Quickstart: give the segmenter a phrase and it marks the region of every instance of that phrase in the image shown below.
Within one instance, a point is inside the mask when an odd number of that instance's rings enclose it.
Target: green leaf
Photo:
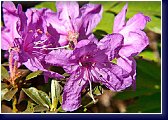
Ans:
[[[5,79],[9,79],[9,77],[10,77],[8,72],[6,68],[5,67],[1,65],[1,80]]]
[[[127,107],[127,112],[149,112],[160,112],[161,108],[161,87],[161,66],[159,65],[155,62],[148,61],[141,59],[143,60],[137,60],[137,69],[136,90],[125,90],[124,92],[120,92],[115,95],[117,96],[114,96],[114,99],[127,100],[127,101],[131,99],[132,100],[134,100],[134,102]]]
[[[8,90],[9,91],[5,93],[2,99],[9,101],[11,100],[18,90],[18,88],[10,88],[12,89]],[[6,91],[7,91],[7,90],[6,89]]]
[[[63,110],[61,105],[57,110],[59,112],[67,112]]]
[[[103,94],[103,90],[102,86],[98,85],[94,88],[93,94],[98,96],[99,95]]]
[[[150,16],[151,20],[149,23],[148,22],[146,28],[147,28],[152,31],[156,33],[161,34],[161,19],[157,17],[153,16]]]
[[[102,18],[100,22],[93,31],[97,38],[100,39],[105,35],[107,34],[111,34],[112,32],[114,18],[114,14],[110,13],[109,10],[112,9],[110,8],[114,6],[113,2],[105,1],[90,1],[90,3],[97,4],[101,4],[103,7],[103,11]]]
[[[160,34],[161,32],[161,18],[160,20],[161,16],[161,2],[159,1],[135,1],[137,2],[133,1],[129,1],[128,4],[128,10],[126,16],[128,18],[134,17],[132,16],[140,12],[141,12],[145,15],[150,17],[151,19],[152,20],[148,23],[147,24],[146,28],[147,28],[152,31]],[[118,3],[120,3],[116,5],[109,10],[111,12],[117,14],[121,11],[123,7],[126,3],[127,2],[116,2],[113,4]]]
[[[33,113],[34,111],[34,106],[35,104],[29,101],[28,100],[28,104],[26,110],[22,113]]]
[[[156,93],[161,92],[161,68],[158,64],[154,62],[150,62],[145,60],[137,60],[137,69],[136,86],[136,90],[125,90],[124,92],[120,92],[113,98],[119,99],[126,100],[140,96],[146,95],[150,95]]]
[[[9,91],[8,87],[10,86],[5,83],[1,83],[1,101],[4,100],[4,95]]]
[[[126,3],[128,3],[128,7],[127,16],[129,18],[133,16],[135,14],[141,12],[145,14],[146,15],[150,15],[155,16],[153,15],[157,16],[161,16],[161,2],[159,1],[130,1],[126,2],[113,2],[113,4],[119,3],[118,4],[112,7],[111,7],[110,11],[112,11],[116,13],[119,13],[122,9]],[[112,5],[112,2],[111,3]]]
[[[51,95],[52,101],[52,105],[51,109],[55,110],[57,107],[58,102],[60,98],[61,90],[62,92],[62,87],[57,80],[52,80],[51,83]]]
[[[51,2],[43,2],[35,6],[35,8],[39,9],[44,8],[48,8],[56,12],[56,8],[55,3],[57,2],[53,2],[49,1]]]
[[[143,58],[144,59],[153,61],[158,62],[158,58],[156,57],[155,52],[151,51],[148,51],[146,50],[142,52],[137,56],[142,56]]]
[[[134,15],[140,12],[141,12],[145,15],[150,17],[151,19],[152,20],[148,23],[147,24],[146,28],[147,28],[152,31],[160,34],[161,32],[161,2],[159,1],[129,1],[128,4],[128,10],[126,15],[127,19],[131,18]],[[122,9],[126,3],[127,2],[115,2],[109,1],[103,2],[97,1],[99,2],[92,1],[91,3],[97,4],[101,4],[102,5],[104,10],[103,11],[103,17],[97,28],[94,30],[103,30],[108,33],[112,33],[112,27],[114,19],[114,15],[118,14]],[[110,13],[112,14],[111,17],[106,13]]]
[[[5,88],[1,90],[1,101],[4,100],[4,95],[9,91],[8,88]]]
[[[160,93],[156,93],[154,94],[153,94],[149,96],[141,96],[135,103],[128,106],[127,111],[128,112],[140,112],[144,113],[147,112],[151,112],[155,111],[153,112],[159,112],[157,113],[161,112],[161,95]]]
[[[38,76],[42,74],[42,71],[38,70],[38,71],[33,72],[29,74],[26,78],[26,80],[29,80]]]
[[[37,104],[34,108],[34,112],[41,112],[48,111],[48,108],[44,106],[38,105]]]
[[[34,101],[38,104],[46,107],[47,107],[48,109],[51,104],[51,102],[49,97],[45,92],[35,89],[37,88],[31,87],[27,89],[23,88],[22,90]]]
[[[104,12],[108,11],[112,8],[117,5],[116,3],[118,2],[106,1],[90,1],[90,3],[95,4],[101,4],[103,6],[103,10]]]
[[[103,36],[103,32],[105,36],[105,32],[107,34],[111,34],[112,32],[113,23],[114,19],[114,15],[112,13],[104,12],[103,13],[102,18],[100,22],[96,27],[94,30],[94,33],[97,29],[98,30],[100,34],[100,31]]]
[[[2,90],[9,87],[10,86],[5,83],[1,83],[1,90]]]
[[[51,101],[49,96],[44,92],[40,90],[38,90],[39,94],[39,95],[44,102],[45,103],[49,106],[51,106]]]

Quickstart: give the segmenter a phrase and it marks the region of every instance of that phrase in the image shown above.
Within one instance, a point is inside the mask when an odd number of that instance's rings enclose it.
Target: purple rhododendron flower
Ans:
[[[149,23],[150,19],[149,17],[144,15],[141,13],[136,14],[126,22],[125,21],[127,9],[128,5],[126,4],[121,11],[115,18],[114,20],[113,33],[119,33],[123,35],[124,37],[124,42],[118,54],[119,56],[117,60],[117,65],[121,66],[124,69],[132,74],[134,80],[135,80],[136,72],[136,62],[133,57],[141,52],[149,43],[148,37],[147,37],[146,33],[142,31],[145,27],[148,21]]]
[[[63,93],[63,97],[62,108],[66,111],[71,111],[75,110],[80,107],[81,97],[81,93],[84,88],[89,84],[90,86],[90,93],[93,100],[94,100],[92,93],[91,81],[92,82],[105,84],[104,85],[111,90],[115,91],[119,91],[123,90],[128,87],[132,84],[132,79],[130,75],[123,69],[117,65],[110,62],[108,58],[114,59],[116,54],[121,46],[123,42],[123,36],[119,34],[111,34],[103,39],[97,44],[94,43],[89,40],[83,40],[77,43],[77,44],[74,50],[68,50],[64,49],[54,50],[49,53],[45,58],[46,62],[59,66],[63,66],[66,72],[70,74],[71,75],[69,79],[67,81],[64,87]],[[109,45],[107,46],[102,46],[104,43]]]
[[[24,64],[26,67],[32,71],[40,70],[45,71],[45,74],[53,77],[57,77],[62,78],[63,76],[51,71],[46,70],[49,66],[45,63],[44,58],[46,54],[50,52],[47,48],[48,47],[57,47],[58,43],[56,40],[58,38],[54,38],[47,32],[51,28],[47,27],[46,22],[44,18],[45,14],[51,10],[47,9],[39,9],[41,10],[33,9],[29,9],[25,12],[26,13],[22,12],[22,6],[18,4],[17,10],[15,6],[12,2],[3,2],[4,23],[6,25],[2,28],[1,32],[2,34],[2,49],[5,50],[10,50],[10,49],[18,53],[14,56],[18,58],[18,62],[21,64]]]
[[[73,1],[68,2],[56,2],[56,4],[57,12],[51,12],[47,14],[47,18],[46,18],[48,25],[49,25],[57,31],[60,35],[59,42],[61,47],[72,43],[72,41],[75,46],[79,40],[86,39],[97,40],[91,32],[94,29],[101,19],[103,10],[102,11],[102,6],[97,4],[86,4],[80,8],[79,9],[79,5],[77,2],[71,2]],[[54,35],[53,31],[48,32],[53,35]],[[50,33],[51,32],[53,33]]]

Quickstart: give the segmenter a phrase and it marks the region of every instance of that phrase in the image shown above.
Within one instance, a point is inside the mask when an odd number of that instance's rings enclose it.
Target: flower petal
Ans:
[[[121,11],[115,18],[114,20],[113,33],[118,33],[125,25],[125,21],[126,15],[128,4],[126,4]]]
[[[65,25],[64,27],[64,22],[62,23],[60,22],[57,16],[57,13],[53,12],[47,12],[46,15],[46,21],[48,26],[50,26],[50,25],[55,29],[56,29],[57,32],[63,34],[63,35],[67,35],[67,31]]]
[[[54,50],[47,54],[45,58],[45,61],[50,64],[60,66],[65,66],[70,64],[69,59],[70,54],[71,56],[72,51],[71,50],[59,49],[58,50]]]
[[[2,29],[1,27],[1,49],[6,50],[8,50],[12,45],[13,47],[13,42],[14,38],[13,40],[10,36],[10,31],[7,29],[3,27]]]
[[[55,78],[59,79],[64,78],[64,76],[59,74],[60,73],[52,72],[54,71],[45,70],[44,71],[43,76],[44,74],[45,83],[49,82],[48,81],[48,78]]]
[[[73,30],[73,25],[72,27],[71,18],[72,20],[78,17],[79,15],[79,6],[77,2],[68,1],[64,2],[66,1],[58,1],[57,3],[56,1],[56,6],[58,14],[58,18],[61,20],[62,20],[66,22],[64,23],[67,28],[67,31],[72,30]]]
[[[128,72],[127,72],[123,69],[117,65],[111,64],[111,66],[109,67],[99,68],[95,68],[94,72],[93,70],[92,73],[95,77],[96,78],[96,82],[99,82],[103,84],[108,88],[113,91],[120,91],[125,89],[131,85],[132,83],[132,78],[129,74]]]
[[[69,18],[73,18],[71,19],[75,18],[79,16],[79,6],[77,2],[69,1],[64,2],[66,1],[59,1],[57,2],[56,3],[57,11],[59,14],[59,18],[62,19],[68,20]]]
[[[149,17],[142,14],[143,13],[139,13],[133,16],[133,17],[128,20],[125,26],[120,32],[121,34],[126,35],[127,34],[131,31],[143,30],[145,27],[148,21],[149,23],[150,19]]]
[[[13,47],[13,41],[15,38],[19,38],[20,37],[17,31],[17,24],[19,17],[18,18],[17,10],[14,4],[12,3],[14,2],[5,1],[5,3],[4,1],[2,5],[3,9],[3,15],[5,27],[1,30],[2,32],[2,42],[0,43],[4,43],[2,45],[2,49],[6,50],[10,48],[8,47]]]
[[[111,61],[112,60],[116,57],[117,57],[119,51],[122,46],[123,41],[124,37],[120,34],[115,33],[113,34],[107,35],[102,39],[99,41],[98,46],[100,49],[106,49],[106,54],[108,55],[108,59]]]
[[[40,70],[44,70],[44,68],[41,63],[38,59],[34,57],[35,58],[31,58],[27,60],[27,61],[23,63],[29,70],[34,71]]]
[[[129,58],[125,57],[121,57],[117,59],[117,65],[124,69],[125,70],[129,73],[130,73],[131,77],[132,75],[133,80],[133,84],[132,84],[134,88],[136,87],[135,83],[136,85],[136,60],[135,62],[134,58],[130,57]]]
[[[145,33],[142,31],[137,31],[133,32],[130,32],[127,37],[126,35],[124,39],[124,44],[122,48],[120,49],[119,54],[120,56],[124,56],[128,57],[130,56],[134,56],[138,54],[149,44],[149,40]]]
[[[83,74],[82,71],[80,75],[77,75],[77,73],[73,73],[70,77],[66,83],[64,87],[63,93],[63,97],[62,106],[63,110],[68,111],[73,111],[79,108],[81,103],[81,93],[87,83],[87,81],[85,80],[83,80]]]
[[[102,17],[102,15],[103,9],[101,5],[95,4],[85,4],[85,5],[81,7],[83,8],[80,8],[82,15],[83,20],[83,24],[81,28],[80,33],[84,32],[85,34],[86,32],[86,35],[90,34],[92,31],[97,25],[100,21]]]

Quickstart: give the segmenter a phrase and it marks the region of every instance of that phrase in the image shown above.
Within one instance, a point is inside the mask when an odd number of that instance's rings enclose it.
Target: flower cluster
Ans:
[[[91,98],[95,101],[92,92],[92,82],[103,84],[112,91],[121,91],[132,85],[135,86],[136,68],[136,62],[133,57],[140,53],[149,43],[148,38],[143,30],[150,18],[140,13],[136,14],[126,22],[125,20],[127,9],[127,3],[123,8],[119,14],[114,18],[113,33],[106,35],[103,39],[99,40],[96,38],[92,32],[93,30],[101,20],[103,9],[101,5],[95,4],[85,4],[81,8],[77,2],[56,2],[57,13],[45,8],[41,9],[37,9],[33,8],[29,9],[25,12],[22,11],[21,5],[16,6],[11,2],[3,2],[2,8],[3,6],[4,25],[1,30],[2,35],[1,48],[4,50],[8,50],[10,63],[11,60],[11,66],[16,66],[12,64],[17,62],[17,67],[23,64],[32,71],[40,70],[44,71],[45,78],[52,77],[59,79],[65,77],[48,69],[51,66],[61,66],[70,76],[64,86],[62,108],[66,111],[73,111],[79,108],[81,103],[81,91],[87,86],[89,86]],[[113,64],[112,60],[117,60],[117,62]]]

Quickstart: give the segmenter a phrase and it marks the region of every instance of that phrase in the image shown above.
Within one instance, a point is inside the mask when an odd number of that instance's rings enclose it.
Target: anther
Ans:
[[[33,32],[33,30],[29,30],[29,32]]]
[[[38,29],[36,31],[41,34],[43,33],[42,30]]]
[[[83,63],[79,62],[79,66],[82,66],[82,64]]]

